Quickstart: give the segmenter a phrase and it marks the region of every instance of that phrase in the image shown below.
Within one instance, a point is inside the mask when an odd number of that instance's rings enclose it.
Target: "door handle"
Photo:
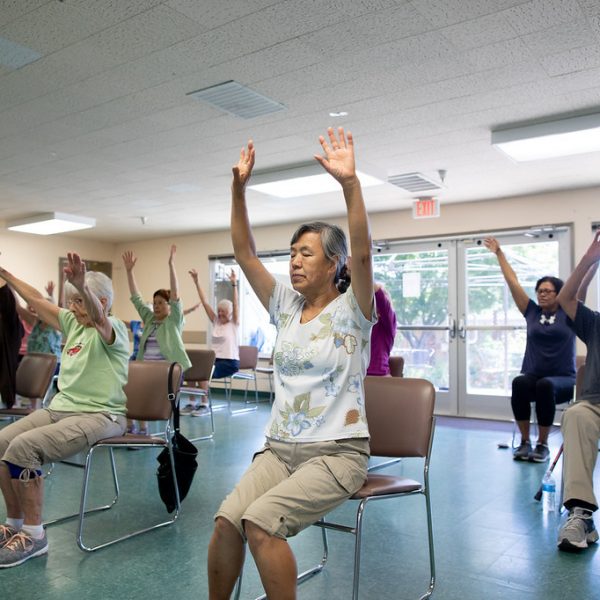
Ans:
[[[464,317],[459,320],[458,325],[457,332],[458,330],[458,335],[462,340],[466,339],[466,328],[465,319]]]
[[[449,333],[449,338],[451,339],[455,339],[457,334],[457,324],[456,319],[452,318],[454,317],[449,316],[449,323],[448,327]]]

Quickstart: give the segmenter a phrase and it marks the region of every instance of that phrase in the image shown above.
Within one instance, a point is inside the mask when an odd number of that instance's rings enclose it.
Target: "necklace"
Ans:
[[[545,315],[542,313],[540,317],[540,323],[543,325],[552,325],[555,323],[556,319],[556,315],[554,314],[550,315],[549,317]]]

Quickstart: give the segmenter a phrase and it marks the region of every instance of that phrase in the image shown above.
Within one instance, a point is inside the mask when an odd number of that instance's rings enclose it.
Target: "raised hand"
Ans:
[[[494,238],[490,237],[484,239],[484,244],[486,248],[492,252],[492,253],[497,254],[500,249],[500,245],[499,242]]]
[[[231,271],[228,277],[232,285],[235,285],[237,282],[237,275],[234,269],[231,269]]]
[[[85,281],[86,267],[85,263],[77,253],[67,253],[67,265],[64,269],[64,271],[67,281],[73,285],[76,289],[80,291],[83,289]]]
[[[350,131],[345,133],[343,127],[338,127],[337,138],[332,127],[327,130],[329,144],[326,140],[324,136],[319,136],[319,141],[326,156],[316,155],[313,157],[322,165],[324,169],[336,179],[342,185],[355,179],[356,175],[354,153],[353,138]]]
[[[193,281],[197,286],[198,284],[198,272],[194,269],[190,269],[188,272],[190,275]]]
[[[135,266],[137,261],[137,258],[132,251],[125,251],[122,256],[123,262],[127,272],[131,272]]]
[[[585,254],[585,257],[592,262],[596,262],[600,260],[600,232],[595,232],[592,242]]]
[[[50,280],[47,284],[45,288],[46,293],[49,297],[53,298],[54,294],[55,286],[54,282]]]
[[[169,264],[173,264],[175,258],[176,252],[176,245],[171,245],[170,250],[169,260],[168,262]]]
[[[251,175],[255,160],[255,151],[253,141],[249,139],[247,148],[241,148],[239,162],[232,168],[233,178],[233,185],[243,189],[246,185]]]

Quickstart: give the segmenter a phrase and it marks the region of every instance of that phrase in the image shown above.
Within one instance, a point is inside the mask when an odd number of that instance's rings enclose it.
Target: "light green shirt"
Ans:
[[[126,415],[126,397],[122,387],[127,383],[128,374],[129,344],[127,329],[123,322],[113,317],[109,317],[116,338],[112,344],[108,344],[94,327],[85,327],[78,323],[74,315],[66,309],[61,309],[59,313],[59,323],[66,340],[62,354],[58,385],[60,390],[52,400],[51,408],[58,411],[81,412],[106,412],[116,415]]]
[[[191,362],[185,350],[182,335],[184,322],[182,305],[180,300],[169,302],[170,308],[170,314],[160,322],[155,321],[154,313],[144,302],[139,294],[134,294],[130,298],[144,324],[144,331],[142,335],[136,360],[144,360],[145,347],[146,341],[152,329],[151,324],[156,322],[156,339],[162,354],[168,361],[180,363],[184,372],[191,367]]]

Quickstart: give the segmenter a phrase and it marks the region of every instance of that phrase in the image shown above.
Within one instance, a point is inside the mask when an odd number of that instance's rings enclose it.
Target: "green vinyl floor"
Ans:
[[[471,420],[440,418],[437,425],[430,472],[437,571],[437,583],[433,598],[441,600],[579,600],[600,598],[600,556],[596,546],[579,555],[558,552],[555,543],[560,514],[543,515],[540,504],[533,499],[547,465],[513,462],[509,450],[498,449],[498,443],[510,440],[512,424]],[[270,407],[261,402],[258,411],[230,416],[226,410],[215,411],[216,433],[214,440],[197,442],[200,466],[177,523],[92,553],[83,553],[76,545],[76,520],[48,527],[49,554],[0,572],[0,598],[10,600],[141,600],[153,599],[202,600],[208,598],[206,559],[214,512],[251,460],[252,454],[261,445]],[[428,583],[427,544],[423,498],[418,497],[374,503],[365,514],[360,599],[418,600]],[[97,544],[129,527],[142,527],[166,516],[155,482],[156,451],[118,451],[116,457],[122,492],[121,500],[109,511],[88,517],[87,540]],[[309,600],[347,600],[351,597],[353,537],[343,533],[329,532],[330,554],[325,571],[300,586],[297,598]],[[59,463],[46,481],[46,521],[78,510],[82,470]],[[290,541],[302,571],[321,557],[320,529],[311,528]],[[107,458],[98,454],[91,490],[92,501],[107,500],[111,493]],[[252,559],[248,553],[241,598],[254,598],[263,591]],[[182,429],[187,436],[198,435],[208,427],[208,418],[184,417]],[[405,460],[390,470],[410,477],[418,475],[420,467]],[[352,521],[356,503],[347,501],[334,516]],[[555,453],[562,440],[559,431],[551,435],[551,453]]]

